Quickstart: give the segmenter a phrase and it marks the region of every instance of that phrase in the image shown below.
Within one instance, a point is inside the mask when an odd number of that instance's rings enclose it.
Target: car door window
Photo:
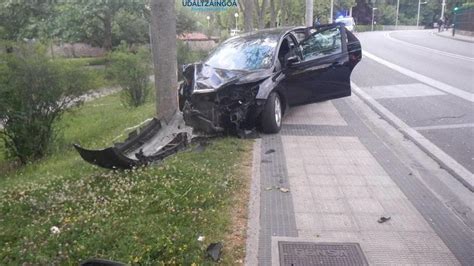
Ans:
[[[342,53],[342,44],[341,33],[339,27],[327,29],[314,33],[302,42],[300,47],[302,56],[302,61],[307,61],[312,60],[330,55]]]

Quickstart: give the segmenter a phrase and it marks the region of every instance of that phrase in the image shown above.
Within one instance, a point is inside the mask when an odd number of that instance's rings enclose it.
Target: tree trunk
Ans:
[[[265,25],[265,17],[266,9],[268,5],[268,0],[263,0],[261,8],[258,4],[258,0],[255,0],[255,5],[257,9],[258,17],[258,27],[259,29],[263,29]]]
[[[253,0],[244,0],[244,24],[245,32],[249,32],[253,31],[253,20],[254,8],[254,4]]]
[[[286,26],[287,24],[288,15],[287,8],[287,4],[284,0],[280,0],[280,26]]]
[[[177,59],[176,36],[176,26],[175,1],[151,0],[151,7],[152,14],[151,21],[151,28],[152,48],[154,69],[156,96],[156,116],[163,122],[168,123],[177,111]]]
[[[276,0],[270,0],[270,9],[271,13],[270,24],[270,28],[272,28],[276,27],[276,18],[275,5],[274,1]]]
[[[104,25],[104,38],[103,47],[106,51],[110,51],[112,48],[112,17],[113,17],[110,10],[107,10],[105,13],[103,21]]]

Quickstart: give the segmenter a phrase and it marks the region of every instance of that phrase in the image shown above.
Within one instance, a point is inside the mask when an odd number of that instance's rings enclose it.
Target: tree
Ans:
[[[89,33],[87,37],[90,42],[100,45],[107,50],[112,49],[113,32],[112,32],[116,17],[121,11],[127,12],[136,16],[143,16],[145,9],[144,0],[125,1],[107,0],[100,1],[72,1],[66,1],[57,7],[63,10],[58,17],[59,20],[64,22],[66,20],[74,23],[67,23],[68,25],[66,29],[63,24],[57,23],[56,26],[68,35],[72,32],[84,32]],[[76,18],[72,22],[70,18]]]
[[[11,157],[18,158],[23,164],[43,157],[48,151],[59,130],[54,124],[74,102],[75,97],[83,93],[93,86],[92,79],[88,73],[84,70],[58,60],[50,60],[45,54],[45,50],[34,45],[16,46],[13,52],[1,55],[0,76],[0,119],[4,128],[0,131],[0,135],[5,145],[7,153]]]
[[[111,55],[112,64],[109,70],[116,80],[122,89],[121,95],[122,97],[122,101],[126,106],[133,107],[137,107],[145,103],[150,91],[150,79],[151,69],[149,57],[149,49],[140,48],[136,53],[131,53],[125,44],[114,51]]]
[[[261,0],[262,4],[260,6],[258,0],[255,0],[255,6],[257,9],[257,13],[258,29],[263,29],[265,25],[265,17],[266,11],[268,4],[268,0]]]
[[[245,0],[241,1],[238,1],[239,7],[239,9],[243,11],[244,15],[244,30],[245,32],[249,32],[253,31],[254,10],[255,9],[254,4],[254,0]]]
[[[197,29],[196,20],[192,13],[187,10],[183,8],[181,8],[177,10],[176,21],[176,31],[178,35],[180,35],[187,32],[191,32],[196,30]]]
[[[48,1],[12,1],[0,0],[0,27],[3,28],[3,33],[0,38],[6,40],[14,40],[14,41],[25,38],[31,39],[39,37],[42,26],[53,13],[51,5],[46,2]]]
[[[169,1],[151,0],[151,29],[152,49],[155,79],[156,99],[156,106],[157,118],[168,124],[177,109],[177,59],[176,36],[176,24],[175,5],[174,1]]]

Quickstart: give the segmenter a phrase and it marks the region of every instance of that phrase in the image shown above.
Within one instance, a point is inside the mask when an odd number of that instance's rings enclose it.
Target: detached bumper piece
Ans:
[[[143,128],[142,128],[129,134],[129,136],[125,142],[116,144],[112,147],[99,150],[92,150],[86,149],[77,144],[73,144],[75,148],[84,160],[92,164],[109,169],[130,169],[149,164],[153,162],[160,161],[169,156],[187,147],[187,133],[183,132],[177,133],[171,141],[170,141],[155,153],[144,155],[142,148],[150,141],[151,141],[161,128],[160,120],[154,119]]]

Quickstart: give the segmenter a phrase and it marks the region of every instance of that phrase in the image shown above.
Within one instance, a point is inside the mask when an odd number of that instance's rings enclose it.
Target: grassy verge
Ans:
[[[77,67],[84,68],[87,70],[96,84],[96,88],[99,89],[105,87],[111,87],[117,84],[116,82],[107,71],[106,66],[109,62],[106,57],[101,57],[97,58],[59,58],[55,60],[60,60],[66,63],[71,64]]]
[[[233,264],[241,262],[244,255],[246,208],[246,197],[248,190],[251,142],[232,138],[216,140],[203,152],[185,151],[169,158],[160,165],[127,172],[117,172],[98,169],[82,161],[69,145],[58,145],[54,154],[41,161],[27,166],[20,170],[0,177],[0,264],[74,264],[89,257],[99,257],[135,264],[208,264],[204,254],[205,247],[211,242],[224,241],[223,264]],[[63,144],[78,142],[87,147],[104,147],[125,128],[143,121],[153,113],[153,103],[131,110],[122,108],[117,94],[88,103],[63,119],[60,126],[65,127]],[[49,230],[54,226],[58,227],[60,232],[55,234]],[[205,236],[204,242],[197,241],[198,236]]]

